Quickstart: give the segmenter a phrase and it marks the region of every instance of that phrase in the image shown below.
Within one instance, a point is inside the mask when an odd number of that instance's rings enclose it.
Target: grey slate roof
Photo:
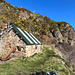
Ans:
[[[16,26],[13,26],[14,31],[16,32],[18,36],[20,36],[23,41],[28,45],[35,45],[33,44],[38,45],[42,45],[42,44],[33,34],[26,31]]]

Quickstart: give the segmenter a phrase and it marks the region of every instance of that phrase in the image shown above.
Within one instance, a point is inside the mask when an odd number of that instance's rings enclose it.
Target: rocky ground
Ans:
[[[59,50],[62,54],[62,56],[68,65],[70,67],[71,67],[75,68],[75,48],[71,46],[70,45],[65,43],[66,44],[58,44],[57,43],[56,48],[60,49]]]

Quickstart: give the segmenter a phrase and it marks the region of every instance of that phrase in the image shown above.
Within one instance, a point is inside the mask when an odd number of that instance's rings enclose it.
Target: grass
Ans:
[[[19,59],[14,61],[9,62],[11,63],[6,63],[2,65],[0,65],[0,75],[26,75],[27,74],[28,75],[32,73],[43,71],[45,72],[50,71],[54,71],[58,73],[58,75],[70,75],[69,69],[66,67],[64,62],[60,56],[58,54],[57,56],[53,49],[48,48],[50,47],[45,47],[44,46],[43,51],[42,53],[38,53],[37,55],[29,57],[23,59]]]

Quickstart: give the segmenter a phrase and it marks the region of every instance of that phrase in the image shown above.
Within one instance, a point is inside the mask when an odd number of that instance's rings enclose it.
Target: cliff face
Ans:
[[[12,6],[9,2],[8,4],[5,0],[0,0],[0,33],[4,27],[5,26],[8,24],[6,23],[13,22],[23,29],[33,33],[35,35],[44,43],[47,44],[55,44],[60,51],[62,52],[62,50],[60,50],[63,48],[63,50],[67,51],[66,50],[67,47],[66,46],[69,46],[70,48],[70,45],[72,49],[73,47],[74,49],[71,50],[75,51],[74,45],[75,47],[75,32],[72,26],[71,27],[68,23],[64,22],[56,22],[52,20],[46,16],[43,17],[43,16],[37,13],[38,14],[35,14],[28,10],[24,8],[20,7],[19,8],[17,7],[13,7],[13,4]],[[65,45],[66,49],[65,47],[64,49],[63,45],[64,45]],[[71,56],[74,54],[70,55],[69,53],[69,56]],[[60,48],[60,46],[62,46],[62,47],[61,49]],[[69,52],[69,47],[68,50]],[[67,59],[69,60],[68,57]],[[64,44],[62,45],[61,44],[62,44]],[[71,59],[70,60],[71,62]]]

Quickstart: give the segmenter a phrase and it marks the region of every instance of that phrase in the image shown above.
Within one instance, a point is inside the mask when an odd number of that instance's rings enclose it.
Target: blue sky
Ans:
[[[44,16],[47,16],[52,20],[59,22],[63,21],[68,22],[75,30],[75,0],[5,0],[10,3],[14,6],[20,7],[21,6],[27,9],[28,9],[33,12],[34,10],[36,14],[37,13],[38,13]]]

